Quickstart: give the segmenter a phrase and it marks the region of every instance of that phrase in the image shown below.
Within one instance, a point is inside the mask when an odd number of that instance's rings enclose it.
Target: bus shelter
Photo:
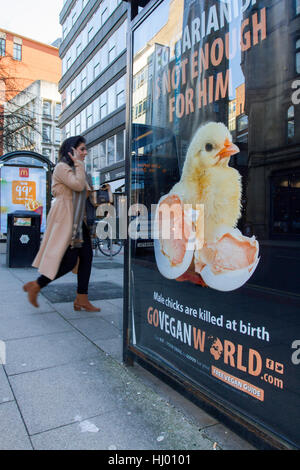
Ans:
[[[300,20],[299,2],[262,0],[202,0],[157,0],[145,1],[133,0],[129,10],[130,28],[128,48],[128,72],[126,192],[131,205],[128,216],[128,228],[137,227],[134,237],[128,233],[125,257],[124,358],[128,363],[136,361],[167,380],[183,393],[211,410],[245,434],[273,448],[300,448],[299,394],[300,340],[299,294],[300,226],[300,123],[299,40]],[[164,216],[172,225],[168,238],[159,227]],[[146,228],[159,225],[155,233]],[[187,227],[180,237],[179,227]]]
[[[15,151],[4,155],[0,157],[0,206],[1,210],[0,219],[0,232],[4,237],[7,232],[7,214],[19,210],[26,210],[33,211],[41,215],[41,232],[44,232],[46,227],[46,217],[50,208],[51,200],[51,176],[54,166],[52,162],[41,154],[29,151]]]

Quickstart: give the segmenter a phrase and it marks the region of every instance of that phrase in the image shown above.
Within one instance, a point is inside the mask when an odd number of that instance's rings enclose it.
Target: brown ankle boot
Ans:
[[[40,291],[40,287],[37,281],[27,282],[23,287],[23,290],[28,293],[28,299],[31,304],[38,309],[39,305],[37,302],[37,298]]]
[[[90,312],[100,312],[101,309],[94,306],[89,302],[87,294],[77,294],[76,298],[74,302],[74,309],[75,311],[79,311],[84,310]]]

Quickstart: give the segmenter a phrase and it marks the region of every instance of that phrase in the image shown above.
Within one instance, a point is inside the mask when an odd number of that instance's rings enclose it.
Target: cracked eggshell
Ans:
[[[225,292],[235,290],[243,286],[252,276],[260,260],[258,256],[259,252],[259,245],[254,236],[250,238],[243,236],[241,232],[237,229],[231,229],[229,230],[223,227],[218,232],[216,235],[216,239],[220,239],[224,235],[228,233],[238,240],[244,241],[248,240],[251,245],[256,247],[255,261],[250,266],[243,268],[216,274],[212,270],[210,266],[206,265],[201,272],[201,276],[206,284],[213,289]]]
[[[156,262],[158,269],[163,276],[169,279],[175,279],[179,277],[187,271],[191,264],[193,260],[195,245],[195,235],[192,229],[191,234],[186,244],[186,248],[185,253],[183,259],[181,263],[176,265],[172,265],[168,256],[165,255],[162,251],[161,242],[158,236],[158,211],[159,205],[170,195],[165,195],[159,200],[156,211],[155,215],[154,230],[155,235],[154,240],[154,250]],[[189,211],[185,211],[185,217],[189,219],[193,228],[192,222],[195,216],[193,208],[188,210]],[[178,195],[172,195],[177,197],[180,199]]]

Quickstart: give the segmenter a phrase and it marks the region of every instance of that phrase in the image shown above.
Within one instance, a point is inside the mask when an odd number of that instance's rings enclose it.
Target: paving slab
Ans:
[[[4,366],[1,365],[0,368],[0,404],[5,403],[9,401],[13,401],[14,399],[8,380],[5,373]]]
[[[75,330],[61,333],[53,333],[49,335],[45,335],[28,338],[6,341],[7,355],[7,362],[5,366],[6,372],[9,376],[56,366],[92,357],[98,354],[98,348],[94,345],[86,338]]]
[[[109,339],[117,337],[119,335],[119,331],[117,327],[116,327],[104,318],[98,317],[92,318],[91,317],[84,319],[70,320],[70,324],[72,325],[86,336],[92,341],[99,339]]]
[[[123,305],[124,301],[122,296],[121,298],[111,299],[107,299],[107,303],[108,302],[119,308],[121,311],[122,313],[123,309]]]
[[[100,339],[94,340],[94,343],[103,351],[107,354],[108,354],[115,359],[120,363],[124,362],[123,361],[123,339],[121,334],[119,334],[118,337],[113,338],[109,339]]]
[[[30,435],[31,435],[76,422],[78,415],[83,419],[109,411],[113,411],[120,402],[124,393],[124,385],[118,374],[111,374],[112,367],[108,367],[107,361],[112,362],[100,349],[95,357],[65,365],[28,373],[11,376],[10,381],[12,388]]]
[[[223,425],[219,423],[214,426],[206,429],[206,435],[217,442],[220,442],[222,446],[222,450],[255,450],[255,448],[250,444],[233,432]]]
[[[8,403],[4,403],[0,405],[0,450],[31,450],[33,449],[25,427],[18,409],[15,402],[10,402]]]
[[[93,301],[93,305],[101,309],[101,311],[99,312],[75,311],[73,307],[73,302],[64,303],[57,303],[52,306],[57,311],[67,320],[82,319],[108,316],[113,313],[117,312],[120,316],[121,314],[120,310],[106,300],[97,300]]]
[[[7,316],[4,321],[0,321],[0,338],[4,341],[14,339],[30,337],[68,331],[72,331],[72,327],[56,312],[40,314],[25,315],[18,312],[11,316]]]
[[[83,415],[79,409],[74,421],[68,425],[32,435],[32,441],[36,449],[108,449],[112,448],[125,450],[138,449],[181,450],[204,449],[209,450],[213,449],[214,442],[206,436],[205,431],[192,424],[181,413],[138,380],[126,369],[108,357],[101,372],[104,380],[108,379],[107,388],[111,388],[111,397],[115,406],[110,410],[106,410],[98,414]]]
[[[120,333],[123,329],[123,317],[119,314],[121,313],[117,311],[115,312],[111,312],[109,315],[103,316],[107,322],[108,322],[119,330],[120,330]]]
[[[15,315],[19,315],[38,314],[48,313],[54,311],[53,306],[41,295],[39,295],[38,300],[39,307],[36,308],[28,302],[27,295],[21,288],[20,293],[15,289],[12,293],[11,298],[8,294],[4,299],[0,292],[0,300],[1,304],[0,313],[0,320],[4,321],[7,316],[11,317]]]
[[[35,450],[108,450],[170,450],[174,449],[179,450],[194,449],[209,450],[213,449],[213,442],[206,438],[205,433],[196,431],[188,422],[184,422],[180,415],[173,414],[166,417],[160,415],[158,420],[148,419],[143,411],[132,406],[128,406],[94,417],[57,429],[33,436],[32,440]],[[172,429],[181,430],[175,434]]]

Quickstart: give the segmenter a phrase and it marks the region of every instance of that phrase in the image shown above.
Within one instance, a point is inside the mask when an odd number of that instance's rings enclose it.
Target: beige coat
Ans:
[[[47,218],[47,227],[38,253],[33,262],[32,266],[38,268],[39,273],[53,280],[57,273],[64,254],[71,242],[72,237],[73,213],[72,191],[83,191],[84,188],[90,189],[86,181],[86,178],[83,161],[75,161],[75,173],[70,166],[65,163],[58,163],[55,168],[52,179],[52,193],[55,198],[53,202]]]

